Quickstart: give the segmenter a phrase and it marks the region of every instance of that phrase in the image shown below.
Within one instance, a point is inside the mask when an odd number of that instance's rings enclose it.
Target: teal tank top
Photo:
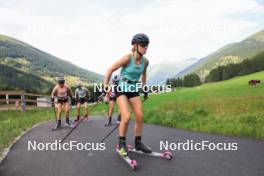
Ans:
[[[135,62],[135,59],[133,55],[131,53],[130,56],[130,60],[129,64],[125,67],[122,68],[120,74],[120,80],[118,84],[118,85],[123,88],[121,89],[125,92],[137,92],[136,89],[136,82],[138,82],[140,78],[141,75],[143,74],[145,66],[145,60],[144,56],[142,56],[142,60],[141,64],[137,65]],[[134,82],[132,83],[128,83],[124,81],[124,79],[127,80]],[[130,90],[129,90],[128,86],[129,87],[130,85]]]

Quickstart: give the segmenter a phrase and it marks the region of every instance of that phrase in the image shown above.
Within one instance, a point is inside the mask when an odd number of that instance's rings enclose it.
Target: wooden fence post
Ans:
[[[9,104],[9,96],[10,95],[6,94],[6,104]]]
[[[21,95],[21,108],[22,112],[25,112],[26,108],[25,96],[25,92],[24,91]]]

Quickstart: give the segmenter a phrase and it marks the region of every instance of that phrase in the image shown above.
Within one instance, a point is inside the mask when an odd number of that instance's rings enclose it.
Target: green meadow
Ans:
[[[243,137],[258,139],[264,139],[264,72],[259,72],[253,74],[221,82],[205,84],[201,86],[192,88],[179,88],[174,92],[150,95],[148,100],[144,104],[144,119],[145,123],[154,124],[177,128],[188,129],[193,131],[197,131]],[[5,111],[1,111],[0,122],[0,152],[6,147],[18,136],[27,129],[38,123],[51,120],[55,120],[53,108],[49,109],[40,109],[28,110],[24,113],[16,110]],[[92,111],[92,115],[101,116],[107,112],[107,106],[103,102]],[[263,82],[256,86],[249,86],[248,81],[252,79],[259,79]],[[76,112],[74,109],[70,116],[76,116]]]
[[[145,122],[155,124],[178,128],[191,129],[189,130],[229,135],[241,137],[246,137],[260,139],[264,139],[264,72],[259,72],[247,76],[239,77],[225,81],[214,83],[205,84],[201,86],[193,88],[182,88],[178,89],[174,92],[155,95],[151,96],[149,100],[145,102],[144,106],[145,110]],[[248,81],[252,79],[259,79],[263,82],[256,86],[249,86]]]

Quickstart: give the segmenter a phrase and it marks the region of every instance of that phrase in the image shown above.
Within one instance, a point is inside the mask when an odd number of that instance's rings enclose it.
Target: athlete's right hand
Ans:
[[[54,97],[52,97],[51,100],[52,103],[54,103]]]
[[[148,92],[144,92],[144,100],[148,99]]]

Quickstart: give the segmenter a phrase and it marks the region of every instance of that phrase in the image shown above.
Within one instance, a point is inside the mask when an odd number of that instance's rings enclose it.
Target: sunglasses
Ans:
[[[141,47],[146,48],[148,47],[148,44],[139,44]]]

